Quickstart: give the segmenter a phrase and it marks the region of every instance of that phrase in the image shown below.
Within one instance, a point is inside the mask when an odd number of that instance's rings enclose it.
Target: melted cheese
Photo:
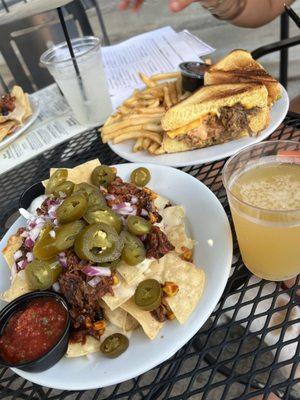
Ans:
[[[174,130],[170,131],[167,132],[167,135],[171,138],[175,138],[175,137],[180,135],[185,134],[191,130],[197,128],[205,122],[205,120],[209,118],[210,117],[210,113],[209,115],[202,116],[202,117],[188,124]]]

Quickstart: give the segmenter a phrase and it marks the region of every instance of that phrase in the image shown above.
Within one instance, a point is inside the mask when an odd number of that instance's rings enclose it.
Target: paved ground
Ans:
[[[155,0],[147,1],[142,10],[137,14],[130,12],[119,12],[116,8],[118,0],[98,0],[101,6],[108,33],[112,44],[136,34],[148,31],[163,26],[170,25],[176,30],[188,29],[200,38],[210,44],[217,49],[213,57],[218,58],[232,49],[237,48],[243,48],[252,50],[265,44],[271,43],[279,39],[279,19],[263,27],[255,29],[244,29],[232,26],[227,23],[214,18],[197,4],[191,6],[181,13],[175,14],[171,14],[168,9],[166,0]],[[300,45],[290,50],[290,75],[289,88],[290,98],[300,93]],[[266,67],[274,76],[278,75],[278,52],[260,59]],[[291,36],[299,34],[299,30],[292,21],[291,24]],[[295,10],[300,14],[300,1],[298,0],[294,5]]]

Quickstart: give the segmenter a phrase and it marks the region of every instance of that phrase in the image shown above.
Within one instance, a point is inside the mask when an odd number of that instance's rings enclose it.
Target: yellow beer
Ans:
[[[261,157],[256,161],[250,158],[243,169],[240,164],[236,169],[232,168],[230,177],[227,181],[227,192],[241,254],[245,264],[250,271],[257,276],[266,279],[276,281],[292,278],[300,272],[300,163],[282,162],[277,156],[269,156],[265,158]]]

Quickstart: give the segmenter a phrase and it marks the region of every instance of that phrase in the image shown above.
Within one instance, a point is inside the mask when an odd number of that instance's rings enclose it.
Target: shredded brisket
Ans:
[[[157,259],[158,259],[162,257],[169,252],[169,251],[174,250],[174,246],[170,243],[167,237],[164,232],[162,232],[160,228],[157,226],[153,226],[150,232],[147,236],[145,242],[144,242],[146,250],[146,254],[147,258],[151,258],[153,257]]]

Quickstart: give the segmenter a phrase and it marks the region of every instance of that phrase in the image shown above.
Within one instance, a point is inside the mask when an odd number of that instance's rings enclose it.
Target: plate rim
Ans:
[[[282,112],[276,123],[267,127],[255,138],[256,140],[251,143],[249,143],[242,145],[237,149],[228,150],[228,151],[205,160],[197,159],[197,160],[192,158],[190,161],[184,162],[177,161],[173,162],[163,162],[162,157],[170,155],[182,154],[180,153],[173,153],[161,155],[153,156],[153,161],[150,159],[145,160],[142,152],[141,159],[135,158],[135,154],[140,154],[131,152],[129,155],[124,155],[123,151],[119,149],[119,144],[113,144],[110,142],[107,143],[111,150],[115,153],[120,157],[128,161],[136,163],[145,163],[168,166],[177,168],[198,165],[204,165],[202,164],[218,161],[229,157],[251,145],[255,144],[267,139],[280,125],[286,116],[288,112],[290,102],[288,94],[285,88],[279,83],[282,91],[282,97],[275,102],[272,107],[279,101],[282,101]],[[262,134],[265,130],[270,131],[266,134]],[[187,152],[181,152],[184,153],[193,153],[193,151],[189,151]],[[196,151],[202,149],[194,149]],[[210,148],[215,147],[213,146],[209,146]],[[237,140],[231,142],[237,142]]]
[[[6,136],[0,143],[0,150],[2,150],[12,143],[13,142],[25,132],[36,120],[40,113],[40,104],[37,98],[28,97],[33,111],[31,116],[25,121],[23,125],[19,126],[13,134]]]
[[[40,385],[60,390],[89,390],[115,385],[134,378],[143,374],[161,364],[172,356],[184,346],[198,332],[208,319],[213,312],[219,301],[223,293],[229,278],[231,269],[233,252],[233,242],[231,229],[227,215],[222,204],[215,194],[201,181],[195,177],[185,172],[169,166],[161,165],[156,165],[144,163],[126,163],[114,165],[118,168],[124,168],[123,174],[128,173],[127,168],[132,168],[143,166],[147,168],[166,169],[172,170],[176,174],[184,175],[188,179],[199,185],[204,192],[214,201],[214,207],[223,215],[224,233],[226,230],[226,234],[224,241],[227,248],[226,257],[223,267],[224,273],[222,277],[222,283],[214,295],[214,300],[210,306],[201,311],[204,316],[201,324],[193,327],[185,337],[184,342],[174,345],[167,350],[169,351],[164,351],[163,356],[160,357],[158,362],[156,361],[141,364],[136,366],[133,373],[122,376],[122,379],[110,379],[106,375],[106,382],[100,386],[96,381],[94,385],[88,384],[84,386],[81,384],[76,385],[76,380],[71,386],[63,383],[54,386],[43,380],[42,373],[37,374],[19,370],[16,368],[10,368],[16,373],[23,378]],[[9,229],[11,229],[23,217],[20,216]],[[8,236],[7,231],[2,240],[7,240]],[[193,225],[190,220],[191,227]]]

